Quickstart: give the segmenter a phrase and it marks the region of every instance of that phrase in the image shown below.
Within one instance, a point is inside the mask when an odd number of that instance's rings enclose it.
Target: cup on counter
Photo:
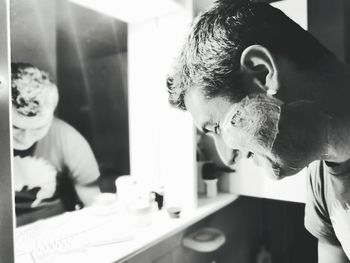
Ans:
[[[181,211],[181,207],[175,206],[171,206],[167,208],[167,211],[170,218],[180,218]]]
[[[218,179],[216,178],[214,179],[203,179],[204,182],[206,186],[206,196],[210,198],[217,196],[218,192],[218,185],[217,187]]]
[[[202,177],[204,182],[206,186],[206,193],[207,197],[211,198],[217,196],[218,190],[218,185],[217,187],[218,179],[218,167],[212,162],[208,162],[204,164],[202,170]]]
[[[121,210],[125,212],[129,206],[133,199],[137,194],[137,183],[135,179],[131,176],[127,175],[125,176],[121,176],[117,178],[115,182],[116,188],[116,193]]]
[[[118,202],[120,206],[121,210],[128,219],[130,224],[134,227],[144,227],[148,225],[152,222],[152,215],[154,204],[154,196],[148,188],[140,184],[131,176],[121,176],[116,179],[116,186],[117,192]]]

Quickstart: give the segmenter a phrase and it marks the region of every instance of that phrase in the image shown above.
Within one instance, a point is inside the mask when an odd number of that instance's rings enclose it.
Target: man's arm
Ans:
[[[98,164],[93,152],[88,142],[77,130],[68,124],[60,120],[59,125],[60,125],[62,141],[61,144],[62,149],[63,161],[68,170],[69,175],[74,185],[77,194],[80,200],[86,206],[91,205],[95,198],[100,192],[98,185],[98,179],[100,174]]]
[[[341,246],[332,245],[332,244],[324,242],[319,241],[318,244],[318,263],[348,263],[350,262],[348,258],[346,256]]]
[[[75,185],[75,187],[77,194],[84,205],[87,206],[91,205],[93,202],[95,197],[99,194],[100,194],[100,190],[98,186],[98,184],[95,180],[95,182],[88,184],[82,185],[84,184],[79,184]]]

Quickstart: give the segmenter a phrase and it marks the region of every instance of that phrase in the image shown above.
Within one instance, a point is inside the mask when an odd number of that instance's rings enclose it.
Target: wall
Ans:
[[[347,52],[346,33],[346,28],[349,28],[349,23],[347,23],[346,12],[349,12],[348,0],[318,1],[320,0],[309,0],[308,3],[309,30],[319,41],[336,54],[339,59],[345,60],[345,56]],[[346,10],[346,5],[348,7]]]
[[[166,77],[169,72],[191,20],[190,14],[185,10],[179,10],[165,16],[156,17],[136,24],[129,24],[128,46],[129,58],[129,109],[131,174],[144,184],[153,187],[160,184],[165,186],[165,203],[179,205],[184,209],[193,209],[196,205],[195,160],[194,129],[190,115],[173,108],[169,104],[167,100]]]
[[[347,63],[350,63],[350,5],[349,1],[345,0],[322,1],[316,0],[308,0],[309,31],[323,44],[335,54],[340,59]]]
[[[16,62],[28,62],[36,66],[49,72],[54,81],[56,78],[56,29],[55,6],[55,0],[10,0],[10,14],[11,54],[11,61]]]

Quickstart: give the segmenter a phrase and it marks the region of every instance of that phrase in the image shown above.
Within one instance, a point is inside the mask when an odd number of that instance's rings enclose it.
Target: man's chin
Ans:
[[[269,177],[270,178],[274,180],[280,180],[286,177],[292,176],[296,174],[302,170],[302,168],[293,168],[282,164],[277,161],[273,161],[269,158],[264,156],[254,155],[251,157],[256,165],[262,167],[266,170]]]

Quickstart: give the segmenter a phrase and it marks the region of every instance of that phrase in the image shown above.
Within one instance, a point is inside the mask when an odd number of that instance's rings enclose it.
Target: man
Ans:
[[[295,174],[308,165],[308,198],[305,211],[305,227],[319,239],[319,262],[349,262],[350,254],[350,101],[350,68],[340,61],[316,40],[279,10],[263,3],[251,3],[247,1],[235,1],[223,0],[215,3],[211,8],[196,19],[183,48],[174,71],[167,81],[170,103],[179,108],[190,112],[197,127],[207,134],[213,137],[223,160],[229,165],[234,164],[238,148],[271,170],[272,175],[277,179]]]
[[[58,93],[57,86],[51,82],[47,73],[27,63],[12,63],[12,113],[14,160],[14,173],[17,225],[20,225],[51,216],[73,209],[80,204],[87,205],[91,204],[94,198],[99,192],[97,182],[99,171],[95,157],[87,141],[70,125],[54,116],[54,112],[58,102]]]

